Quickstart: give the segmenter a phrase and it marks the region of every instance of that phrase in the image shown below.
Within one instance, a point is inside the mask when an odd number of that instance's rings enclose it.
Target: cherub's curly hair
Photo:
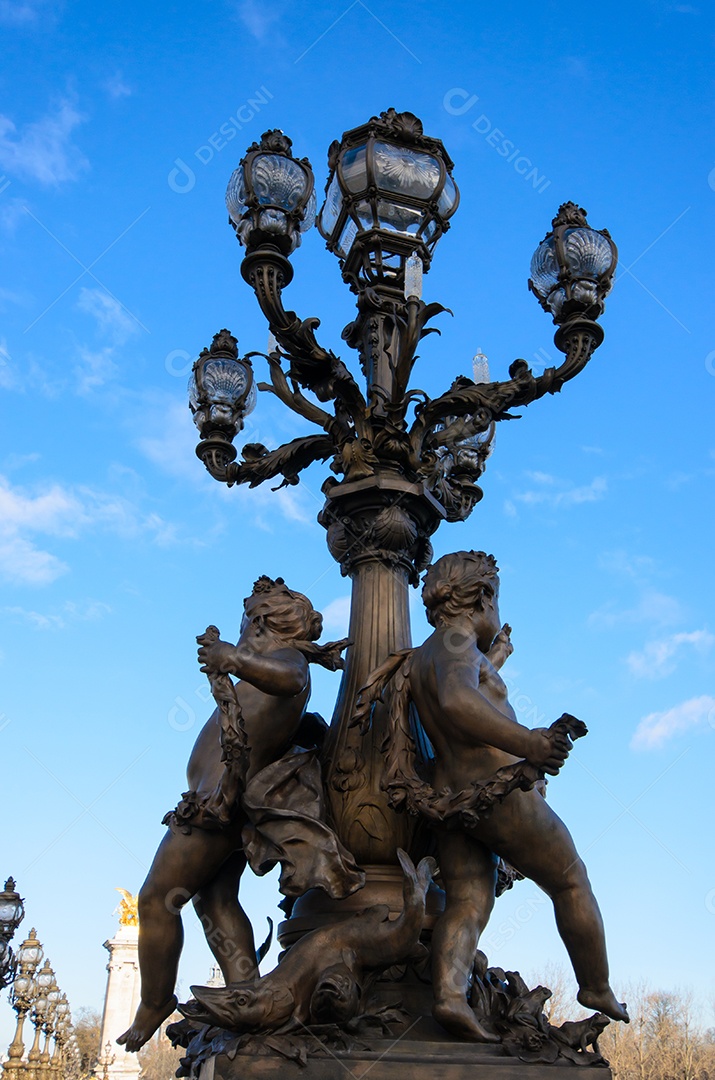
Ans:
[[[261,615],[267,628],[280,637],[289,640],[316,641],[322,633],[322,615],[314,609],[308,597],[299,592],[288,589],[282,578],[271,579],[263,574],[254,584],[252,595],[244,600],[244,610],[249,619]]]
[[[440,557],[428,570],[423,580],[422,597],[430,625],[436,627],[454,618],[464,611],[482,605],[483,597],[494,597],[498,588],[498,566],[493,556],[480,551],[460,551]]]

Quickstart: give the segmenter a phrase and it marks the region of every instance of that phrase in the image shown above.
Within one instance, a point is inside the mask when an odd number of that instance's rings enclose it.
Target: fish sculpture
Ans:
[[[397,855],[404,874],[402,913],[390,921],[388,905],[376,905],[336,923],[312,931],[292,946],[274,970],[258,979],[225,987],[191,986],[195,1000],[178,1007],[188,1019],[217,1026],[239,1033],[275,1031],[289,1026],[316,1023],[347,1023],[358,1014],[364,976],[372,969],[386,968],[425,953],[419,941],[424,922],[426,895],[437,865],[431,857],[423,858],[416,868],[407,854],[398,848]]]

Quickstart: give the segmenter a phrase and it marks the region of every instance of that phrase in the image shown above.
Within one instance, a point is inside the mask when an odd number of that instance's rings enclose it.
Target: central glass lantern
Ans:
[[[451,174],[453,165],[441,141],[424,135],[421,121],[411,113],[390,109],[361,126],[344,133],[341,141],[332,143],[328,159],[330,171],[325,198],[317,223],[330,251],[339,256],[344,279],[355,292],[366,285],[385,285],[404,291],[405,265],[415,253],[421,260],[425,271],[429,269],[432,252],[458,206],[459,194]]]

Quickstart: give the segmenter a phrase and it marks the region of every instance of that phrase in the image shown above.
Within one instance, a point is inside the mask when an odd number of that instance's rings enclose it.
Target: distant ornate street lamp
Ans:
[[[51,1059],[49,1045],[55,1031],[56,1012],[58,1004],[61,998],[61,992],[54,978],[52,983],[47,992],[47,1008],[44,1015],[42,1026],[45,1038],[44,1044],[38,1067],[39,1080],[49,1080],[51,1068]]]
[[[23,1029],[26,1016],[33,1004],[37,989],[34,979],[35,973],[44,954],[34,927],[17,951],[17,969],[10,993],[11,1003],[17,1015],[17,1023],[13,1040],[8,1050],[8,1059],[4,1065],[4,1076],[18,1076],[18,1070],[23,1070],[22,1056],[24,1051]]]
[[[31,1012],[31,1019],[35,1029],[33,1044],[29,1052],[27,1060],[27,1080],[40,1080],[40,1070],[42,1054],[40,1047],[41,1037],[50,1006],[49,995],[55,985],[55,976],[48,959],[45,959],[44,964],[35,977],[34,983],[35,989]]]
[[[190,404],[203,439],[196,450],[211,474],[223,483],[256,485],[281,476],[281,486],[298,484],[301,471],[315,461],[329,461],[333,475],[322,485],[326,500],[318,520],[326,528],[328,548],[353,583],[347,664],[323,756],[331,821],[360,866],[395,865],[395,847],[410,848],[415,819],[394,813],[381,786],[383,741],[388,728],[384,707],[377,707],[367,735],[348,725],[358,692],[370,672],[391,653],[411,646],[407,590],[433,558],[430,538],[442,521],[465,521],[483,495],[478,482],[492,448],[496,423],[514,416],[512,410],[558,391],[583,369],[604,337],[597,320],[612,282],[618,253],[607,232],[589,227],[584,209],[564,203],[532,259],[530,287],[557,324],[554,342],[566,359],[536,377],[523,359],[512,362],[507,381],[489,381],[481,358],[474,378],[458,376],[446,392],[435,398],[408,386],[420,340],[433,331],[427,324],[446,308],[421,300],[422,278],[459,202],[452,162],[440,140],[426,136],[418,117],[392,109],[348,132],[330,147],[326,198],[318,216],[318,228],[340,263],[343,279],[357,296],[357,316],[343,329],[343,340],[356,351],[365,381],[363,389],[343,362],[316,340],[317,318],[302,319],[283,305],[283,291],[294,275],[289,258],[316,215],[310,162],[293,157],[290,138],[274,130],[252,145],[230,180],[227,196],[230,221],[245,252],[240,272],[253,289],[276,343],[267,357],[271,383],[258,383],[319,430],[274,449],[252,442],[243,447],[239,461],[231,443],[253,403],[248,358],[239,359],[236,339],[223,330],[195,364]],[[208,372],[216,357],[224,366],[214,379]]]
[[[66,995],[62,993],[56,1005],[56,1020],[54,1034],[54,1047],[50,1065],[50,1070],[52,1077],[59,1078],[60,1072],[62,1068],[65,1043],[69,1037],[70,1025],[70,1007]]]
[[[24,902],[16,890],[14,878],[9,877],[5,883],[4,889],[0,894],[0,989],[11,983],[15,972],[16,961],[12,950],[9,944],[24,916]]]

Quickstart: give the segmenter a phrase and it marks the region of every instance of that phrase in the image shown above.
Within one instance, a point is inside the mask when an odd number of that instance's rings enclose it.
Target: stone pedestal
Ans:
[[[206,1028],[187,1020],[170,1028],[167,1034],[187,1049],[182,1062],[192,1080],[343,1080],[370,1076],[368,1080],[564,1080],[567,1075],[597,1075],[597,1080],[613,1080],[608,1064],[593,1048],[584,1054],[554,1041],[544,1018],[539,1028],[537,1016],[509,1024],[501,1045],[468,1042],[447,1033],[431,1016],[432,990],[425,974],[399,966],[385,973],[367,994],[365,1022],[341,1030],[334,1025],[306,1026],[298,1024],[288,1031],[241,1037],[218,1028]]]
[[[565,1080],[565,1068],[558,1065],[537,1065],[527,1064],[484,1048],[477,1050],[464,1045],[459,1052],[435,1043],[431,1053],[415,1052],[413,1046],[406,1043],[382,1058],[376,1052],[354,1053],[338,1053],[335,1057],[313,1058],[305,1068],[278,1058],[260,1058],[249,1061],[238,1054],[232,1062],[225,1056],[213,1058],[202,1066],[199,1080],[311,1080],[345,1080],[346,1076],[359,1080],[368,1074],[372,1080]],[[598,1080],[612,1080],[611,1069],[599,1069]]]
[[[141,1070],[137,1055],[129,1053],[115,1042],[117,1037],[129,1027],[137,1009],[140,993],[140,977],[138,961],[138,926],[121,925],[114,937],[103,944],[111,956],[107,966],[108,976],[101,1033],[101,1065],[98,1071],[104,1080],[138,1080]],[[105,1060],[108,1043],[111,1048]]]

